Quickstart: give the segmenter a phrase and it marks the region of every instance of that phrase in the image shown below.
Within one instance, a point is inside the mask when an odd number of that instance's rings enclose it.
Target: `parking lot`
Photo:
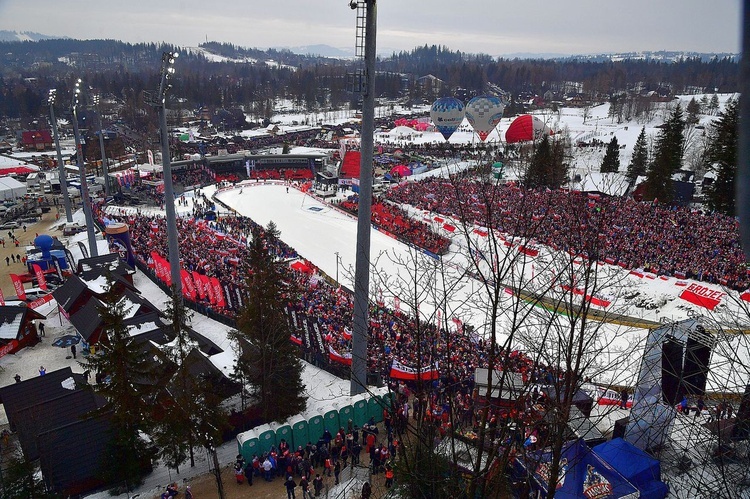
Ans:
[[[3,238],[5,242],[4,247],[0,244],[0,266],[3,266],[3,270],[0,274],[0,287],[5,297],[16,295],[10,277],[10,273],[20,274],[26,272],[26,268],[19,259],[14,263],[11,259],[6,266],[6,257],[10,259],[11,255],[23,257],[25,254],[25,246],[33,245],[33,241],[37,234],[42,234],[46,233],[52,236],[60,235],[62,232],[50,230],[50,226],[55,223],[55,214],[58,212],[54,209],[42,214],[41,218],[34,222],[27,224],[25,233],[22,227],[14,230],[8,229],[4,229],[0,230],[0,238]],[[9,230],[18,240],[20,244],[17,248],[13,242],[8,236]]]

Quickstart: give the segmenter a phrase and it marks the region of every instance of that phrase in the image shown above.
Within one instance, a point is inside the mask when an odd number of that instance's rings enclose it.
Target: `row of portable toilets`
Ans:
[[[326,401],[280,423],[267,423],[237,435],[238,451],[249,462],[254,454],[260,457],[264,453],[275,447],[284,439],[292,450],[300,446],[305,447],[309,441],[315,444],[327,428],[333,437],[341,427],[347,428],[350,418],[354,425],[361,428],[372,418],[377,424],[383,420],[383,408],[391,406],[391,394],[386,388],[375,390],[371,393],[362,394],[349,397],[342,397],[335,401]]]

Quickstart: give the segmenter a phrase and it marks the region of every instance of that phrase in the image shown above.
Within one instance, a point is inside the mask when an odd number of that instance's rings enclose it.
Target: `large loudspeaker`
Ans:
[[[733,437],[739,439],[747,439],[750,435],[750,384],[747,385],[738,411],[737,410],[736,419],[734,427]]]
[[[693,338],[689,337],[687,341],[684,369],[684,383],[686,391],[692,395],[701,396],[705,393],[706,382],[711,352],[711,348]]]
[[[625,437],[626,429],[630,419],[629,417],[626,417],[615,421],[613,433],[613,438],[619,438],[617,437],[623,438]]]
[[[668,336],[662,344],[662,393],[664,402],[668,405],[673,406],[681,399],[684,393],[684,389],[681,385],[683,371],[682,367],[683,355],[683,344],[671,336]]]

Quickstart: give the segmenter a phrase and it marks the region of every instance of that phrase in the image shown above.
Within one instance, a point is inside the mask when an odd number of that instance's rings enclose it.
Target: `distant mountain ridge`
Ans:
[[[18,31],[0,30],[0,42],[27,41],[35,41],[55,39],[69,39],[69,37],[57,36],[51,36],[29,31]]]

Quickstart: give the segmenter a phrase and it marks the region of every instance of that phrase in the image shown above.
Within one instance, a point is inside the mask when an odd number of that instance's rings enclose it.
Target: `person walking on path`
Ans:
[[[247,481],[250,486],[254,485],[253,484],[253,475],[254,471],[253,467],[253,463],[252,461],[245,463],[244,470],[244,474]]]
[[[294,489],[295,489],[297,485],[292,476],[290,474],[284,484],[287,490],[287,495],[288,499],[296,499]]]
[[[313,486],[315,493],[315,497],[319,497],[323,489],[323,479],[320,474],[316,474],[316,476],[313,480]]]
[[[45,337],[45,326],[44,322],[40,322],[39,325],[39,333],[40,337]]]
[[[365,482],[362,487],[362,491],[361,494],[362,499],[370,499],[372,492],[371,486],[369,482]]]
[[[71,351],[73,359],[76,359],[76,353],[77,353],[76,349],[76,345],[74,344],[72,344],[71,347]]]
[[[339,460],[335,461],[334,470],[335,484],[338,485],[339,483],[339,477],[341,469],[341,464]]]

